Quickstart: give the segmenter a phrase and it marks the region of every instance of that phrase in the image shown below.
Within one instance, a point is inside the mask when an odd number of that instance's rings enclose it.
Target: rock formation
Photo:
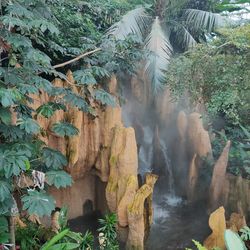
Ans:
[[[218,247],[223,250],[224,248],[225,250],[224,233],[226,229],[225,210],[223,207],[220,207],[210,215],[209,220],[209,227],[211,228],[212,232],[212,234],[205,240],[204,245],[208,250],[212,250],[213,248]]]
[[[132,250],[143,250],[144,248],[144,234],[145,230],[144,219],[144,204],[146,199],[152,194],[154,185],[157,179],[157,175],[149,175],[146,179],[146,183],[137,191],[132,202],[128,205],[127,210],[129,227],[129,231],[127,245],[127,249]]]
[[[66,155],[69,163],[65,168],[72,175],[74,182],[72,186],[67,188],[62,189],[50,188],[50,192],[55,198],[57,207],[70,204],[68,215],[70,219],[83,215],[85,202],[91,202],[93,209],[98,209],[96,200],[103,194],[99,194],[100,188],[106,189],[100,192],[105,194],[106,200],[108,207],[111,212],[116,212],[118,216],[118,226],[129,231],[129,241],[134,242],[135,238],[137,245],[143,246],[144,234],[144,200],[152,194],[156,176],[146,177],[146,183],[142,188],[138,190],[138,181],[137,177],[138,163],[137,147],[134,128],[125,128],[122,123],[121,114],[121,109],[119,106],[102,108],[93,102],[91,104],[95,111],[95,118],[73,107],[68,106],[68,111],[56,111],[54,115],[49,119],[39,116],[37,118],[44,132],[40,138],[49,146],[60,151]],[[79,134],[70,138],[57,136],[50,127],[55,123],[60,121],[66,121],[71,123],[79,130]],[[67,72],[67,80],[65,81],[58,79],[53,80],[54,85],[60,87],[70,87],[74,92],[79,93],[71,71]],[[34,99],[37,100],[33,105],[35,109],[44,103],[55,100],[43,93]],[[112,76],[109,86],[110,93],[115,94],[117,83],[115,76]],[[150,217],[149,221],[152,221],[152,211],[147,211]],[[96,187],[97,177],[98,179],[98,187]],[[136,219],[134,213],[138,213]],[[132,230],[135,235],[131,235]],[[150,207],[152,210],[152,203]]]
[[[201,114],[195,112],[188,115],[186,115],[184,111],[180,111],[177,117],[176,123],[178,134],[178,141],[176,147],[178,153],[175,161],[177,165],[176,167],[177,177],[182,176],[184,177],[182,181],[179,185],[182,185],[182,190],[187,195],[189,202],[202,198],[204,195],[203,191],[197,189],[199,180],[200,172],[204,158],[212,159],[212,151],[211,144],[208,131],[204,129]]]
[[[187,135],[188,141],[187,141],[190,152],[192,156],[195,152],[200,158],[204,157],[208,157],[211,156],[212,148],[211,149],[211,144],[208,132],[204,128],[202,122],[201,114],[197,113],[193,113],[188,116]]]
[[[198,167],[196,163],[197,156],[195,153],[190,164],[188,178],[188,191],[187,196],[189,201],[193,201],[195,199],[196,191],[196,186],[198,179]]]
[[[246,220],[249,220],[250,218],[250,180],[242,178],[241,176],[235,176],[231,174],[227,173],[224,180],[223,185],[224,189],[223,187],[222,199],[227,212],[229,214],[236,212],[240,214],[245,216]]]
[[[237,233],[238,232],[245,226],[247,226],[245,216],[241,214],[233,213],[232,213],[230,217],[229,221],[227,221],[227,228],[232,230],[233,231]]]
[[[228,156],[231,143],[232,142],[228,141],[214,167],[212,178],[209,191],[209,199],[210,209],[213,210],[223,204],[222,196],[223,192],[223,185],[225,181],[226,171],[227,166],[228,162]]]

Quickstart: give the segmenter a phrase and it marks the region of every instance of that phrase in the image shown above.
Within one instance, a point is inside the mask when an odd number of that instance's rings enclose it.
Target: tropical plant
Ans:
[[[15,232],[17,245],[19,245],[21,249],[33,250],[37,250],[40,249],[41,243],[41,242],[45,240],[44,237],[46,233],[46,229],[44,228],[43,227],[31,222],[27,222],[25,226],[26,227],[19,227],[19,225],[16,229],[16,234]]]
[[[119,249],[119,245],[117,239],[116,224],[117,226],[117,218],[116,214],[111,214],[107,215],[105,215],[105,217],[103,219],[99,219],[99,222],[101,226],[98,230],[99,232],[99,237],[100,249],[103,250],[117,250]]]
[[[120,21],[112,25],[109,29],[107,33],[109,36],[113,36],[117,39],[125,39],[129,34],[133,33],[137,35],[144,44],[147,54],[145,67],[145,71],[151,83],[151,90],[155,93],[161,88],[164,81],[164,72],[167,68],[171,56],[173,52],[173,46],[175,49],[178,43],[178,47],[185,50],[194,46],[203,37],[204,39],[204,33],[212,31],[221,26],[225,25],[225,19],[219,15],[207,11],[195,9],[186,9],[187,3],[189,1],[183,0],[169,1],[157,0],[152,8],[149,6],[141,6],[130,11],[122,17]],[[151,27],[150,31],[147,27]]]
[[[18,213],[17,205],[12,194],[17,188],[22,201],[22,210],[27,210],[29,214],[35,214],[39,216],[50,215],[55,208],[55,202],[52,196],[48,195],[47,188],[52,185],[58,188],[70,186],[72,182],[71,176],[63,169],[67,164],[67,159],[61,152],[50,148],[39,138],[45,133],[36,120],[39,116],[51,118],[56,111],[61,110],[66,111],[68,107],[75,107],[84,112],[94,112],[90,104],[94,100],[99,106],[116,104],[114,97],[104,90],[98,83],[107,78],[120,67],[118,62],[122,61],[124,67],[130,67],[137,56],[136,52],[131,54],[130,48],[135,44],[133,39],[129,38],[119,43],[114,43],[113,51],[95,47],[97,44],[82,42],[82,47],[67,48],[68,44],[63,44],[64,40],[60,40],[59,22],[51,9],[55,6],[50,1],[36,0],[15,0],[11,1],[0,1],[0,9],[1,13],[0,22],[0,43],[1,47],[0,54],[0,135],[0,215],[9,217]],[[50,131],[62,137],[74,136],[79,132],[74,126],[63,120],[51,125]],[[76,78],[75,86],[61,87],[52,86],[51,80],[57,77],[69,82],[66,76],[67,66],[73,62],[73,73]],[[51,100],[46,103],[42,103],[36,110],[33,104],[41,93],[47,94]],[[34,185],[20,185],[20,179],[32,179]],[[79,90],[79,95],[72,90],[76,85]],[[88,91],[91,84],[93,91]],[[14,232],[12,227],[11,235],[12,236]],[[63,60],[67,62],[59,63]],[[108,63],[109,59],[113,63]],[[60,68],[60,72],[55,69]]]
[[[247,249],[244,243],[241,238],[240,238],[238,234],[229,229],[228,229],[226,230],[225,231],[225,235],[224,233],[225,238],[225,242],[227,250],[235,250],[233,249],[241,250],[245,250]]]
[[[241,239],[245,241],[249,241],[250,239],[250,228],[248,226],[244,226],[244,227],[240,229],[241,236],[240,234]]]
[[[196,247],[197,249],[198,250],[207,250],[207,248],[203,246],[202,245],[201,243],[195,240],[192,240],[192,241]],[[187,248],[184,249],[187,250],[191,250],[193,249]]]
[[[8,222],[6,218],[2,216],[0,218],[0,246],[5,243],[7,243],[9,239],[8,226]]]

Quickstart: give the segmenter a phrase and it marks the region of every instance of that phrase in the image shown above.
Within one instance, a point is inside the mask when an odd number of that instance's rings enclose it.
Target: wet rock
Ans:
[[[178,130],[181,143],[184,143],[186,138],[187,127],[188,123],[187,116],[184,111],[180,111],[177,118],[177,126]]]
[[[114,128],[114,133],[111,146],[111,153],[109,162],[110,170],[110,174],[106,190],[106,197],[108,205],[111,211],[115,212],[126,191],[127,186],[129,178],[133,175],[137,179],[138,160],[137,151],[137,145],[136,145],[134,129],[118,126]],[[134,186],[136,191],[138,187],[138,183]]]
[[[241,228],[242,229],[245,226],[247,226],[245,216],[241,214],[233,213],[232,213],[230,217],[229,221],[227,221],[227,228],[230,229],[235,232],[239,232]]]
[[[202,119],[201,114],[197,113],[193,113],[188,116],[187,136],[188,138],[187,144],[189,148],[190,153],[192,156],[195,152],[200,158],[205,157],[211,157],[212,153],[211,143],[210,140],[209,136],[208,131],[205,130],[202,123]]]
[[[209,191],[209,206],[211,210],[213,210],[219,206],[223,204],[222,196],[223,194],[223,185],[225,181],[226,171],[227,166],[228,162],[228,156],[230,148],[231,143],[232,142],[228,141],[214,167],[212,178]]]
[[[224,237],[224,233],[226,229],[225,210],[223,207],[220,207],[211,214],[209,218],[209,226],[211,229],[212,230],[212,234],[204,241],[204,245],[208,250],[212,250],[213,248],[218,247],[221,249],[226,249],[225,246]]]
[[[194,155],[190,164],[188,178],[188,199],[189,201],[193,201],[195,199],[196,193],[196,187],[198,179],[198,167],[196,163],[197,155],[198,154],[194,154]]]
[[[128,215],[129,231],[127,244],[126,248],[129,250],[143,250],[144,248],[144,235],[145,231],[144,218],[144,204],[146,199],[151,195],[153,191],[153,187],[158,177],[154,175],[150,175],[146,180],[146,184],[145,184],[137,191],[135,196],[131,204],[128,205],[127,211]]]
[[[242,178],[241,176],[237,176],[227,173],[226,172],[225,179],[223,185],[223,190],[222,199],[227,212],[230,214],[234,212],[244,215],[247,221],[250,219],[249,214],[250,216],[250,180]]]

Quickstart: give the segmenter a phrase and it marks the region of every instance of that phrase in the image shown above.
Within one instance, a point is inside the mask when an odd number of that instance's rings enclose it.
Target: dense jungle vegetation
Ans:
[[[30,225],[27,229],[14,228],[13,217],[19,215],[15,197],[21,197],[22,209],[37,216],[50,215],[55,209],[53,197],[46,192],[49,186],[63,188],[72,185],[72,178],[64,169],[67,164],[67,155],[48,147],[38,136],[43,133],[53,133],[60,137],[68,137],[76,135],[80,131],[67,121],[62,121],[52,125],[49,132],[42,131],[36,119],[40,116],[50,119],[56,110],[67,110],[70,105],[87,113],[94,119],[96,114],[92,102],[98,103],[101,108],[107,105],[116,106],[116,100],[107,90],[106,82],[113,74],[130,76],[136,73],[138,62],[146,61],[145,71],[150,79],[152,96],[156,99],[158,93],[165,87],[170,87],[174,99],[180,100],[180,104],[192,110],[194,102],[202,102],[207,112],[207,127],[216,135],[214,141],[214,157],[218,157],[226,139],[232,140],[233,146],[230,155],[229,172],[250,179],[249,131],[250,97],[250,24],[238,26],[233,24],[229,28],[225,28],[225,21],[223,17],[210,11],[218,13],[225,10],[231,11],[239,9],[226,1],[206,0],[202,1],[190,0],[167,1],[161,0],[89,0],[85,1],[71,0],[1,0],[0,7],[0,128],[0,248],[14,249],[15,240],[22,249],[41,249],[45,250],[60,249],[93,249],[93,235],[87,232],[84,236],[67,230],[65,210],[60,211],[61,231],[57,236],[31,222],[26,222]],[[115,229],[116,219],[115,215],[108,215],[102,221],[100,231],[103,235],[105,244],[100,244],[100,249],[119,249]],[[66,73],[68,69],[72,70],[80,94],[76,94],[72,86],[53,86],[52,81],[56,76],[67,81]],[[24,176],[32,176],[33,171],[39,171],[35,189],[19,185],[20,178]],[[35,96],[41,93],[47,93],[53,100],[34,109]],[[189,97],[189,103],[183,96]]]

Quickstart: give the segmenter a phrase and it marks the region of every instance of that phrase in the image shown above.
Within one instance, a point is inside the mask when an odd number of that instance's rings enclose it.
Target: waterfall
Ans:
[[[143,126],[143,133],[142,144],[140,145],[139,152],[139,172],[141,176],[145,176],[146,173],[152,172],[152,168],[153,152],[153,133],[150,127],[148,126]]]
[[[172,168],[171,161],[168,155],[168,150],[165,141],[164,142],[161,138],[160,141],[160,145],[164,160],[164,163],[165,171],[168,177],[168,189],[169,193],[171,196],[175,196],[174,182],[174,178]]]

